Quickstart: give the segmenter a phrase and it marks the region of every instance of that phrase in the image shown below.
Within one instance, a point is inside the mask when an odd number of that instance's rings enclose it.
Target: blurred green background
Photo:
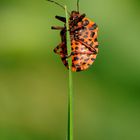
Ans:
[[[62,63],[59,57],[53,53],[53,49],[60,41],[59,31],[53,31],[49,28],[53,25],[64,25],[53,17],[56,15],[60,15],[64,16],[64,11],[59,7],[44,0],[0,0],[0,140],[66,140],[67,118],[67,102],[68,80],[68,72]],[[77,73],[73,73],[74,87],[74,108],[75,112],[74,119],[74,140],[140,140],[140,0],[93,0],[80,0],[80,9],[81,13],[86,13],[87,17],[95,21],[99,27],[99,54],[93,66],[87,71]],[[67,5],[71,11],[76,9],[76,0],[59,0],[57,1]]]

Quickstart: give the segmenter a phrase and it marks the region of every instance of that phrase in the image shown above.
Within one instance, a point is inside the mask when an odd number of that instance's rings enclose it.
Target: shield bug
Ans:
[[[63,22],[65,26],[61,27],[57,26],[52,26],[52,29],[59,30],[60,30],[61,42],[62,43],[58,44],[56,48],[54,48],[54,52],[57,54],[59,54],[64,65],[68,68],[68,57],[70,57],[71,57],[72,61],[72,71],[76,72],[85,70],[89,68],[93,63],[95,60],[98,53],[98,43],[97,39],[98,27],[96,23],[88,18],[87,18],[85,14],[80,14],[79,11],[79,0],[77,0],[77,9],[76,11],[68,12],[69,14],[69,23],[71,46],[71,54],[72,55],[68,56],[67,52],[66,39],[66,18],[64,17],[59,16],[55,16],[55,18]],[[47,0],[47,1],[55,3],[57,5],[58,5],[64,9],[64,6],[52,0]]]

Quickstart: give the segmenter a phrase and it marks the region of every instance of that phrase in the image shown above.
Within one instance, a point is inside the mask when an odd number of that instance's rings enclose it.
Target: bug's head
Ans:
[[[72,11],[70,15],[71,19],[73,20],[79,17],[80,15],[81,14],[77,11]]]

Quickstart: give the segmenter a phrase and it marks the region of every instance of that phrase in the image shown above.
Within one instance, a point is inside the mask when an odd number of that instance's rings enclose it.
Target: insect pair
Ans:
[[[65,22],[66,24],[66,18],[64,17],[59,16],[55,16],[55,18],[63,22],[64,23],[64,27],[54,26],[52,26],[52,29],[59,30],[60,30],[61,42],[55,49],[54,47],[54,52],[57,54],[59,54],[64,65],[69,69],[68,62],[68,57],[70,57],[71,57],[72,61],[72,65],[71,67],[72,71],[76,72],[85,70],[89,68],[93,63],[95,60],[98,53],[98,43],[97,39],[98,27],[96,23],[87,18],[85,14],[80,14],[79,11],[79,0],[77,0],[77,10],[70,13],[69,14],[69,24],[70,34],[71,48],[71,52],[70,56],[68,56],[67,48],[66,35],[66,27]],[[64,9],[64,6],[52,0],[48,0],[46,1],[52,2],[61,7]]]

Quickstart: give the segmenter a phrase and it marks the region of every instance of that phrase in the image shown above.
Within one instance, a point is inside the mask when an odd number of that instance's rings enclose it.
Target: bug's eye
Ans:
[[[74,15],[73,18],[73,20],[78,18],[78,15]]]
[[[73,18],[77,19],[79,17],[77,15]]]

